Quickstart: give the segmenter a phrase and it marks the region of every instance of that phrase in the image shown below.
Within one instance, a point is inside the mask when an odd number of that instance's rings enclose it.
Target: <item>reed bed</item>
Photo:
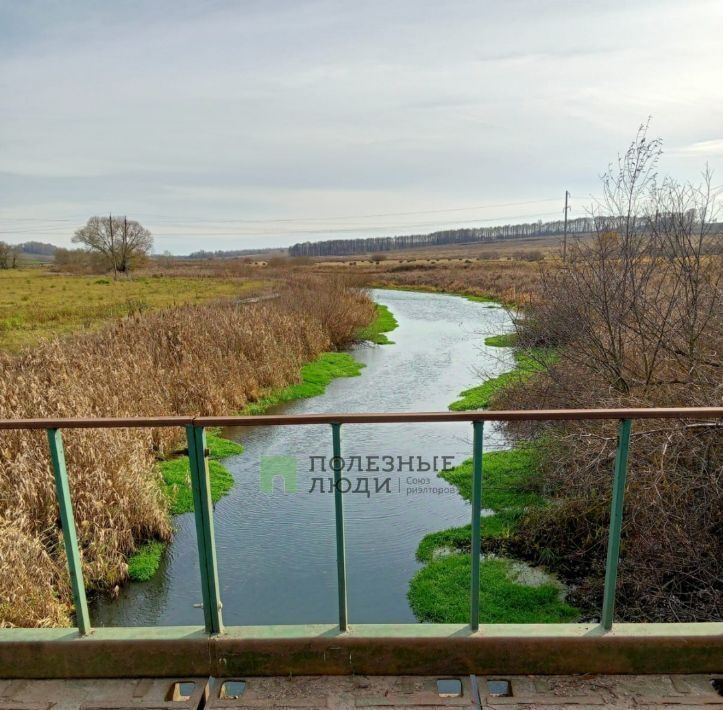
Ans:
[[[337,349],[350,341],[359,327],[374,319],[374,305],[364,292],[347,287],[341,279],[306,276],[281,286],[277,298],[254,304],[240,304],[228,300],[194,306],[183,306],[126,318],[96,332],[47,341],[16,355],[0,354],[0,418],[136,416],[233,413],[272,390],[297,382],[302,365],[327,350]],[[151,538],[166,540],[172,535],[167,502],[162,494],[155,462],[181,443],[184,432],[173,429],[148,430],[74,430],[65,432],[66,455],[85,581],[89,589],[109,589],[127,578],[127,559],[142,541]],[[45,432],[5,431],[0,434],[0,622],[4,626],[54,626],[70,624],[71,598]]]
[[[466,294],[483,297],[490,297],[511,304],[524,305],[530,302],[538,292],[540,283],[540,262],[501,260],[467,260],[463,261],[433,260],[422,262],[417,260],[399,264],[390,264],[386,262],[366,267],[357,267],[355,272],[363,282],[380,287],[396,287]]]

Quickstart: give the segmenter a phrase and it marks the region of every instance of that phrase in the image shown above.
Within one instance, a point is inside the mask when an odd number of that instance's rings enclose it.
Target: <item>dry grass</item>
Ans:
[[[234,413],[269,390],[296,382],[302,364],[349,341],[356,329],[374,318],[374,306],[364,293],[348,288],[338,279],[307,278],[291,280],[273,301],[240,305],[229,300],[203,305],[178,307],[121,320],[96,332],[47,341],[17,355],[0,354],[0,418]],[[78,430],[66,432],[66,455],[85,578],[89,587],[106,588],[126,578],[126,559],[140,541],[152,537],[167,539],[171,532],[166,502],[161,494],[153,462],[179,442],[180,431],[166,430]],[[0,441],[0,596],[2,602],[0,622],[13,625],[55,625],[68,622],[69,604],[67,576],[45,433],[3,432]]]
[[[366,262],[345,268],[356,276],[362,282],[369,286],[407,288],[460,293],[498,299],[508,303],[523,304],[532,299],[539,285],[539,264],[534,262],[510,260],[432,259],[400,261],[385,260],[377,264]]]
[[[559,238],[502,241],[483,244],[455,245],[363,255],[356,257],[329,257],[321,258],[276,256],[267,260],[256,260],[249,258],[222,258],[202,260],[159,260],[149,267],[162,274],[189,275],[193,274],[226,278],[233,277],[281,282],[291,274],[320,273],[334,275],[344,275],[358,283],[367,286],[413,288],[491,297],[514,303],[522,304],[528,302],[539,288],[540,262],[559,258]]]

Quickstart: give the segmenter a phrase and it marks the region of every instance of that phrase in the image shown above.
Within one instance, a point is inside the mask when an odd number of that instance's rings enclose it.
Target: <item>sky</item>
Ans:
[[[90,0],[0,0],[0,239],[11,243],[35,239],[69,247],[73,232],[92,215],[112,213],[139,220],[154,233],[156,253],[285,246],[299,241],[427,232],[442,228],[561,218],[565,189],[571,191],[571,217],[580,216],[599,190],[599,174],[631,142],[640,123],[652,116],[650,134],[664,139],[663,171],[682,179],[697,179],[707,161],[715,171],[714,184],[723,183],[723,2],[719,0],[449,0],[366,0],[362,2],[319,0],[116,0],[107,3]]]

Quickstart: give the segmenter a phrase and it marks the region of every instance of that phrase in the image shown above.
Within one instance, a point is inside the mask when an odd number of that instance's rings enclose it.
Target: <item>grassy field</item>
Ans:
[[[0,350],[16,351],[51,336],[90,328],[114,318],[133,315],[149,310],[225,297],[246,297],[262,291],[266,283],[261,279],[140,275],[115,281],[111,277],[55,274],[44,267],[0,270]]]

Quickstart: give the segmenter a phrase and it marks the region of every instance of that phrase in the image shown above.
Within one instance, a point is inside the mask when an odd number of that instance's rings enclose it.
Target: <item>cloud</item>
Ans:
[[[717,139],[707,140],[695,142],[689,145],[673,149],[671,152],[676,155],[709,158],[723,156],[723,137]]]
[[[664,166],[681,177],[696,174],[703,160],[721,155],[717,133],[723,119],[723,89],[716,69],[723,64],[721,3],[535,1],[434,3],[420,0],[351,4],[322,0],[263,2],[167,0],[108,3],[72,0],[59,5],[41,2],[3,3],[0,15],[0,214],[25,221],[5,220],[5,231],[37,221],[37,234],[55,235],[50,219],[82,217],[111,210],[145,218],[152,230],[174,222],[179,240],[168,232],[166,249],[186,248],[189,238],[181,230],[205,234],[204,247],[225,246],[234,239],[213,229],[213,219],[259,219],[396,212],[500,202],[594,192],[598,172],[630,141],[639,123],[652,113],[654,131],[675,147]],[[254,234],[237,235],[244,247],[254,244]],[[267,243],[269,235],[258,232],[257,244]]]

